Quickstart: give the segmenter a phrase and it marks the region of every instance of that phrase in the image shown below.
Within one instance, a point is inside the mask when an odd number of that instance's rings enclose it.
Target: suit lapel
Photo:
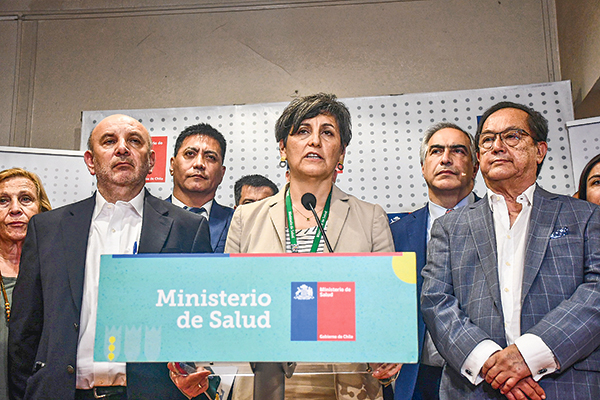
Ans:
[[[536,186],[533,198],[533,202],[529,224],[529,228],[525,254],[521,302],[526,297],[532,284],[536,277],[543,261],[550,238],[552,232],[559,214],[561,203],[557,201],[552,201],[552,197],[557,197]]]
[[[82,302],[85,267],[87,248],[92,216],[95,204],[95,195],[88,199],[70,206],[69,212],[65,218],[60,221],[60,230],[62,237],[64,261],[68,272],[69,283],[74,302],[80,312]]]
[[[227,222],[223,208],[215,201],[213,201],[210,214],[209,223],[210,234],[211,242],[211,246],[214,251],[217,247],[223,231]]]
[[[426,260],[427,242],[428,210],[428,206],[426,206],[421,209],[408,216],[414,215],[409,221],[408,232],[412,232],[414,233],[409,235],[409,240],[412,248],[417,249],[417,264],[424,265]],[[418,277],[420,277],[420,273],[418,273]]]
[[[269,200],[269,212],[268,212],[271,223],[277,234],[279,240],[280,252],[285,253],[286,251],[285,228],[287,230],[285,204],[285,194],[289,187],[287,186]]]
[[[340,190],[334,185],[332,189],[332,196],[330,208],[330,214],[327,222],[326,233],[332,247],[335,250],[341,234],[342,229],[345,223],[349,213],[348,196]],[[324,252],[328,252],[328,250],[325,246]]]
[[[498,310],[502,311],[497,264],[497,254],[496,241],[492,213],[489,207],[487,195],[481,200],[468,206],[475,212],[466,213],[477,253],[480,260],[487,284],[489,288],[491,295]]]
[[[139,252],[142,253],[160,253],[163,248],[171,229],[174,220],[168,216],[168,209],[162,204],[162,200],[154,197],[145,189],[144,207]]]

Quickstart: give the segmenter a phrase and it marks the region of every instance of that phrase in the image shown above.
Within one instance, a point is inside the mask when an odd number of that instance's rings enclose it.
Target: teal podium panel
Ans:
[[[102,256],[99,286],[97,325],[94,357],[95,361],[136,362],[172,361],[176,360],[238,362],[248,361],[347,362],[393,362],[414,363],[418,360],[416,273],[414,252],[351,254],[273,255],[240,254],[210,255],[150,255],[146,254]]]

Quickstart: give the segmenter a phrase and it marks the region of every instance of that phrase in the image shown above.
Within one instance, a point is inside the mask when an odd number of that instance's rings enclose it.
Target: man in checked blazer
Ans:
[[[599,399],[600,392],[600,208],[590,203],[547,192],[536,185],[536,179],[547,151],[547,121],[538,112],[520,104],[501,102],[487,110],[480,120],[476,137],[481,172],[488,188],[487,195],[480,201],[444,216],[434,223],[428,248],[428,261],[423,271],[422,310],[427,327],[437,348],[447,362],[443,372],[440,390],[440,399],[523,399]]]

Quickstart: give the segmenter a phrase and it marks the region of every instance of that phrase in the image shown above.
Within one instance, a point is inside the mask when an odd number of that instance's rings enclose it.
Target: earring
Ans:
[[[343,172],[344,166],[342,162],[338,162],[338,163],[336,167],[336,171],[339,173]]]
[[[287,166],[287,162],[286,157],[284,157],[282,156],[280,161],[279,163],[279,167],[282,168],[286,168]]]

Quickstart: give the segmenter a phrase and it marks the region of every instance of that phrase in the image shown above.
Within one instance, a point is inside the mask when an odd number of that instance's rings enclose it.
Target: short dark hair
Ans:
[[[276,123],[275,132],[277,143],[283,140],[284,146],[287,144],[287,139],[290,134],[297,132],[302,121],[312,118],[322,114],[327,114],[332,116],[336,119],[340,132],[342,148],[345,148],[350,142],[352,136],[351,127],[351,119],[349,110],[342,102],[338,101],[334,94],[318,93],[316,94],[294,99],[284,110]]]
[[[278,193],[278,187],[269,179],[262,175],[258,174],[244,176],[236,181],[234,185],[234,190],[235,204],[239,205],[242,190],[243,186],[262,187],[268,187],[273,191],[273,195]]]
[[[543,142],[547,142],[548,134],[549,131],[547,119],[540,113],[529,107],[521,104],[508,101],[504,101],[496,104],[487,109],[480,118],[477,128],[475,140],[479,147],[479,141],[484,123],[492,114],[502,109],[509,108],[517,109],[528,113],[527,122],[531,136],[531,137],[535,143]],[[539,175],[543,162],[545,159],[537,166],[537,175]]]
[[[419,154],[420,160],[420,164],[423,165],[425,159],[427,154],[428,144],[432,136],[439,131],[443,129],[449,128],[457,130],[461,132],[468,138],[469,142],[469,150],[471,158],[473,165],[477,165],[476,151],[477,153],[477,147],[473,138],[472,135],[457,125],[453,123],[444,121],[444,122],[437,123],[430,127],[425,133],[422,140]]]
[[[193,135],[202,135],[210,137],[216,140],[219,144],[221,152],[222,160],[224,164],[225,159],[226,147],[226,141],[223,135],[218,131],[210,125],[206,123],[201,123],[186,127],[179,135],[176,141],[174,151],[174,157],[176,157],[185,139]]]
[[[589,161],[584,168],[581,174],[579,181],[578,197],[583,200],[587,200],[587,181],[591,171],[600,161],[600,154],[598,154]]]

